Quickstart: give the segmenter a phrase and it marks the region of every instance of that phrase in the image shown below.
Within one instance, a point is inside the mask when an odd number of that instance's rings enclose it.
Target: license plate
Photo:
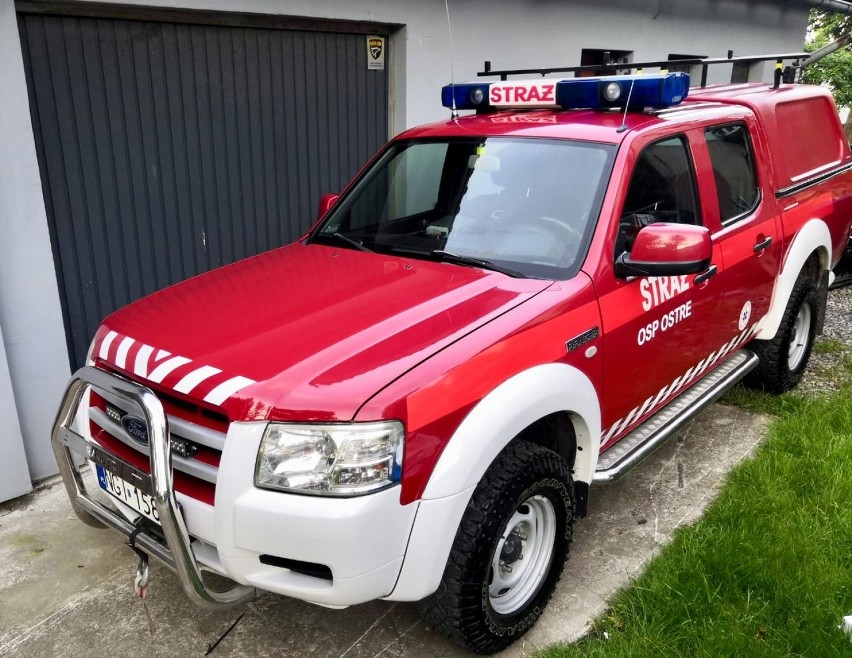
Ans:
[[[109,471],[99,464],[95,464],[97,472],[99,486],[105,491],[150,520],[160,523],[158,512],[153,497]]]

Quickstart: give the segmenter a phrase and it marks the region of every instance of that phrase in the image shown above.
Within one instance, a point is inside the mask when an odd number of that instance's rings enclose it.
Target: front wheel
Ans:
[[[475,490],[461,521],[440,586],[435,593],[419,604],[427,621],[449,639],[479,654],[490,654],[509,646],[535,623],[552,595],[567,557],[573,531],[573,488],[570,470],[564,460],[553,451],[528,442],[518,440],[507,446],[490,467]]]
[[[766,341],[753,341],[750,347],[758,356],[760,360],[758,366],[746,379],[746,385],[778,394],[791,390],[799,383],[809,360],[815,337],[817,320],[819,313],[819,305],[816,285],[811,279],[800,278],[795,285],[788,301],[780,326],[773,339]]]

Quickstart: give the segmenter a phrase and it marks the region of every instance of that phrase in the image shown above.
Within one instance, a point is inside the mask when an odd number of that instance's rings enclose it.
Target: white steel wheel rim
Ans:
[[[534,495],[523,502],[516,510],[508,522],[492,557],[490,572],[489,601],[492,608],[496,613],[504,615],[512,614],[523,606],[538,592],[551,564],[556,534],[556,514],[552,502],[544,495]],[[510,548],[516,553],[520,544],[520,556],[508,561],[503,559]]]
[[[790,371],[794,371],[800,366],[806,352],[812,318],[811,309],[809,304],[803,304],[798,313],[795,319],[790,343],[788,351],[788,367]]]

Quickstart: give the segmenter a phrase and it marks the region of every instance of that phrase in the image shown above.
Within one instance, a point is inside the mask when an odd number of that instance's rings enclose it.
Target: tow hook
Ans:
[[[138,560],[134,582],[134,588],[136,595],[140,597],[144,602],[148,593],[149,571],[149,556],[143,551],[135,546],[135,539],[140,530],[138,529],[129,536],[128,546],[138,555]]]
[[[139,554],[139,559],[134,580],[134,589],[137,595],[143,600],[147,597],[148,589],[149,572],[148,561],[148,556],[140,551]]]

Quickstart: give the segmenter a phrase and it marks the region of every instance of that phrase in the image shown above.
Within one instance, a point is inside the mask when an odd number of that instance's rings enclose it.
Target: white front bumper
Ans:
[[[293,494],[257,489],[253,482],[256,457],[265,423],[231,423],[219,468],[214,508],[179,495],[190,533],[215,546],[216,551],[196,550],[198,559],[240,583],[319,604],[333,606],[353,605],[386,596],[393,590],[399,574],[418,504],[400,505],[400,488],[396,486],[380,492],[352,498],[334,498]],[[261,554],[327,566],[331,571],[331,581],[260,563]]]

